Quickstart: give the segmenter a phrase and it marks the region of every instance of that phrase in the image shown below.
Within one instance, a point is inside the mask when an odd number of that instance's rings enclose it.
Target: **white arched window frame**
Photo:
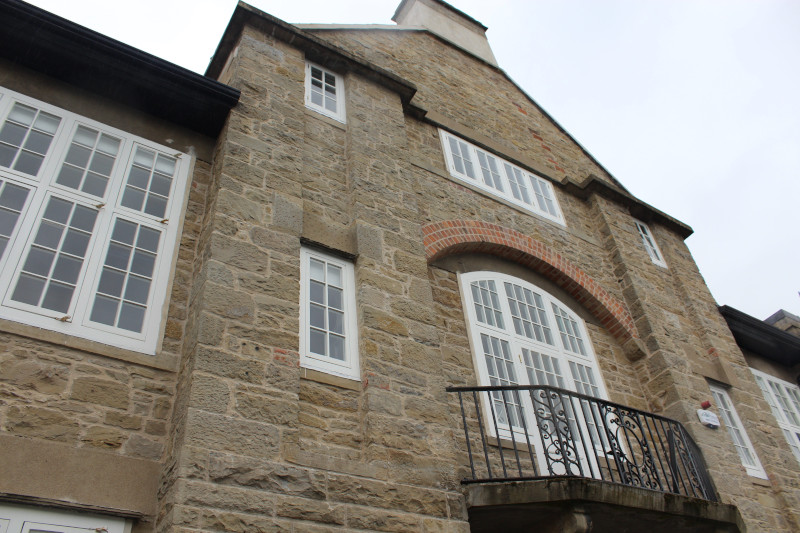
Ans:
[[[483,386],[514,385],[535,385],[556,387],[603,399],[608,397],[583,320],[565,304],[539,287],[516,277],[496,272],[478,271],[460,275],[460,285],[479,384]],[[532,436],[537,432],[529,396],[507,395],[505,405],[499,393],[493,393],[494,416],[489,405],[483,405],[485,419],[494,421],[496,417],[501,438],[509,438],[512,431],[520,435],[523,431],[523,424],[516,409],[517,399],[522,402],[522,410],[525,414],[525,427]],[[596,418],[588,411],[582,415],[571,412],[570,418],[583,425],[582,430],[591,434],[595,445],[602,446],[606,439],[602,431],[598,432],[593,422]],[[493,422],[486,425],[491,433],[496,436]],[[585,411],[591,407],[584,402],[582,407]]]

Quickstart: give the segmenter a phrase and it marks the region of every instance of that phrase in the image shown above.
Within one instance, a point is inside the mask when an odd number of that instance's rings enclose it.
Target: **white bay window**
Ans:
[[[157,347],[163,310],[186,190],[191,157],[44,103],[0,88],[0,281],[0,318],[133,350],[154,354]]]

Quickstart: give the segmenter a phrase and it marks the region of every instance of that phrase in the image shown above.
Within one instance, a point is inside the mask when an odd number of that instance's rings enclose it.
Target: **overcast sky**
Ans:
[[[686,240],[717,302],[732,306],[763,320],[781,307],[800,316],[800,93],[800,0],[453,0],[449,3],[486,25],[488,38],[501,67],[636,196],[693,227],[696,233]],[[138,0],[134,2],[110,2],[106,0],[32,0],[33,4],[194,71],[203,73],[237,2],[233,0]],[[249,0],[251,4],[290,23],[389,23],[399,0]]]

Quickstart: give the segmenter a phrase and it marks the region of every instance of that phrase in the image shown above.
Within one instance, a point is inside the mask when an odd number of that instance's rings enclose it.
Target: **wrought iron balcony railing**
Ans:
[[[716,501],[716,495],[700,451],[683,426],[677,421],[596,398],[557,388],[534,386],[488,386],[484,387],[448,387],[446,391],[458,394],[471,473],[464,483],[530,480],[556,476],[577,476]]]

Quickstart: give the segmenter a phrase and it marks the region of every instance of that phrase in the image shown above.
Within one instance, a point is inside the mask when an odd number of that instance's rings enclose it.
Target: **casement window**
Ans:
[[[440,129],[440,134],[449,171],[452,176],[470,184],[494,196],[501,198],[536,214],[563,225],[564,221],[551,183],[455,136]]]
[[[767,480],[766,474],[757,456],[754,448],[746,432],[726,390],[716,385],[710,385],[710,389],[715,403],[718,409],[720,417],[726,428],[743,465],[749,475]]]
[[[301,248],[300,335],[301,366],[351,379],[360,379],[355,304],[354,272],[352,262],[309,248]]]
[[[800,388],[796,385],[774,377],[758,370],[751,369],[756,381],[759,386],[777,421],[796,459],[800,462]]]
[[[37,507],[9,504],[0,504],[0,533],[130,533],[132,526],[130,522],[121,518],[55,510]]]
[[[0,101],[0,318],[150,354],[156,351],[171,267],[177,241],[191,160],[189,156],[69,112],[0,88],[3,97]]]
[[[563,303],[543,290],[525,281],[505,274],[481,271],[460,275],[460,285],[473,349],[479,384],[483,386],[527,385],[556,387],[599,398],[608,398],[583,321]],[[529,399],[526,395],[492,392],[491,406],[485,406],[487,420],[496,420],[502,437],[507,437],[512,432],[534,431],[536,424]],[[608,440],[596,426],[596,421],[602,418],[587,401],[576,402],[569,410],[568,417],[571,425],[581,424],[580,431],[576,429],[573,434],[590,435],[592,442],[600,446]],[[494,434],[494,422],[487,422],[487,426]]]
[[[306,106],[322,114],[341,122],[345,122],[344,84],[342,76],[313,63],[307,62],[305,77],[305,100]]]
[[[667,268],[667,265],[660,250],[657,245],[648,226],[644,223],[635,219],[634,221],[644,247],[653,263],[662,267]]]

